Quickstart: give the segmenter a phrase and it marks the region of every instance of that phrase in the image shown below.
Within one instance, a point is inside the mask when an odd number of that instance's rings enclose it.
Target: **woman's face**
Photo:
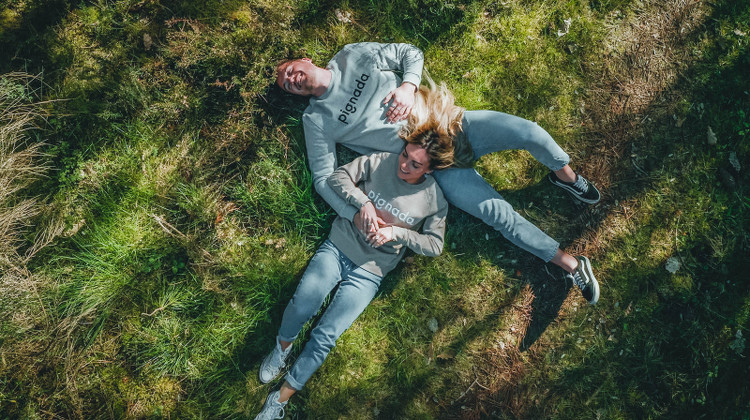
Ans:
[[[422,181],[426,173],[432,172],[429,167],[430,165],[430,159],[425,148],[415,144],[407,144],[403,150],[399,158],[398,177],[408,183],[415,184]]]

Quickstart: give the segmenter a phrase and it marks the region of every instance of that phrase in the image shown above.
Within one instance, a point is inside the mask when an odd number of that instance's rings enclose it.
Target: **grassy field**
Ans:
[[[410,42],[425,51],[425,66],[434,80],[447,82],[464,108],[499,110],[539,122],[571,154],[571,166],[599,185],[604,197],[596,206],[580,207],[544,180],[547,170],[524,151],[497,153],[480,159],[476,168],[526,217],[575,253],[590,256],[603,290],[598,306],[590,307],[571,286],[548,276],[543,262],[517,249],[489,227],[452,207],[445,251],[439,258],[410,257],[386,279],[376,299],[338,343],[328,360],[287,408],[287,418],[514,418],[535,419],[750,418],[750,348],[750,129],[750,3],[746,0],[437,1],[203,0],[0,0],[0,418],[252,418],[275,383],[262,386],[256,377],[260,361],[270,349],[284,309],[313,251],[325,239],[334,215],[311,187],[300,117],[306,101],[282,95],[273,85],[273,66],[282,58],[308,56],[322,66],[347,42]]]

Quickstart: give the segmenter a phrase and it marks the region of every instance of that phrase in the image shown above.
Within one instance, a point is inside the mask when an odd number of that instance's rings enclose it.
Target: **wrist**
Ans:
[[[410,88],[415,92],[417,92],[418,88],[418,86],[412,82],[408,81],[403,81],[400,87],[405,87]]]
[[[389,226],[391,230],[391,240],[394,241],[399,241],[399,239],[398,234],[399,230],[397,230],[402,228],[396,226],[390,225],[392,226]]]

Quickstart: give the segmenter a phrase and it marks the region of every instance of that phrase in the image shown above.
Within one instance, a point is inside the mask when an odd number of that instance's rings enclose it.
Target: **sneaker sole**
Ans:
[[[577,194],[575,189],[567,185],[558,182],[553,179],[548,175],[548,179],[550,183],[565,190],[567,192],[575,199],[581,202],[588,204],[595,204],[599,202],[601,198],[601,194],[597,199],[588,199],[584,198]],[[591,186],[592,188],[596,188],[592,185]]]
[[[595,277],[593,273],[590,261],[587,257],[583,256],[576,257],[579,262],[581,270],[585,272],[587,276],[591,279],[593,288],[593,298],[588,302],[592,305],[597,304],[600,294],[598,282]]]

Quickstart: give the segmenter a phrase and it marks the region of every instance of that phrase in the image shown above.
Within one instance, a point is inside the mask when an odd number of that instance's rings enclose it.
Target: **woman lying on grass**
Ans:
[[[429,175],[432,171],[450,166],[453,159],[453,149],[450,137],[435,130],[422,128],[413,131],[403,138],[407,143],[400,154],[377,153],[360,157],[336,170],[327,181],[333,190],[349,204],[376,215],[375,222],[365,237],[350,220],[339,217],[335,219],[329,237],[321,246],[311,260],[302,277],[295,293],[285,310],[274,348],[261,364],[259,376],[262,383],[268,383],[279,374],[301,329],[319,310],[328,294],[338,285],[338,289],[327,308],[310,335],[310,339],[286,376],[280,390],[271,392],[256,420],[284,418],[284,409],[290,397],[302,388],[311,376],[322,364],[338,338],[364,310],[375,295],[384,276],[397,265],[407,247],[420,255],[437,256],[442,250],[448,204],[435,180]]]

